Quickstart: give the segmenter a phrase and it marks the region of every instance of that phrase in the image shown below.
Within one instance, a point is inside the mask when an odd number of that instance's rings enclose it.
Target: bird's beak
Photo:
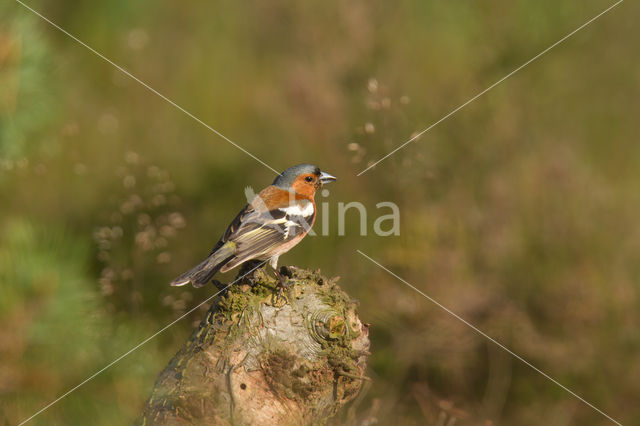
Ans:
[[[337,178],[325,172],[321,172],[321,174],[319,178],[320,183],[323,184],[329,183],[334,181],[338,179]]]

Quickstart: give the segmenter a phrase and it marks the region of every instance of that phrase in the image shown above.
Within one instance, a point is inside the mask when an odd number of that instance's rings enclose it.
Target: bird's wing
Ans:
[[[313,223],[314,212],[313,208],[305,210],[295,206],[263,211],[249,210],[242,216],[237,225],[226,237],[228,242],[233,242],[236,248],[235,255],[221,270],[224,272],[250,259],[263,258],[276,251],[279,247],[296,238],[300,238],[306,234]]]
[[[229,237],[229,241],[236,243],[237,249],[236,256],[245,255],[250,258],[261,253],[265,253],[270,251],[270,249],[307,232],[313,220],[312,216],[305,217],[301,215],[293,215],[282,209],[276,209],[263,213],[259,213],[247,215],[238,229]]]
[[[280,210],[287,207],[292,204],[307,201],[297,199],[296,195],[280,189],[273,186],[269,186],[256,195],[237,215],[230,224],[214,249],[215,250],[240,232],[240,229],[248,224],[267,222],[273,219],[277,220],[282,218],[283,214]]]

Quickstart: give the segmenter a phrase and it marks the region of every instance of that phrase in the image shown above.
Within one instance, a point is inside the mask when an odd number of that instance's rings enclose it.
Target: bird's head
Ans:
[[[289,168],[283,172],[274,180],[273,185],[277,187],[312,197],[315,195],[315,191],[320,188],[324,184],[335,181],[336,177],[322,171],[316,166],[309,164],[301,164]]]

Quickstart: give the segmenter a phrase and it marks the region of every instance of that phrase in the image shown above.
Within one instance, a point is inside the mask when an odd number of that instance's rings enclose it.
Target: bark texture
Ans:
[[[369,347],[368,325],[361,322],[356,311],[356,305],[336,284],[337,278],[327,279],[318,272],[290,267],[282,270],[288,278],[289,287],[279,295],[276,281],[261,268],[248,277],[251,284],[235,284],[212,305],[196,331],[159,376],[138,424],[147,425],[216,424],[223,425],[283,425],[322,424],[357,395],[363,384]]]

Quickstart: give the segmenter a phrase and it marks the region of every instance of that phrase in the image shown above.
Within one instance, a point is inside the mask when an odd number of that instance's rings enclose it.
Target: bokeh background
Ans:
[[[640,109],[639,4],[627,1],[361,177],[355,174],[613,3],[600,0],[574,2],[506,0],[441,2],[412,0],[299,2],[280,0],[194,2],[29,0],[28,4],[278,170],[300,162],[314,162],[340,179],[320,201],[329,203],[329,236],[310,237],[280,261],[340,276],[343,288],[360,302],[360,315],[371,327],[370,387],[334,424],[608,425],[604,417],[499,348],[355,252],[362,250],[624,424],[640,424]],[[171,288],[166,283],[204,256],[243,204],[245,185],[258,189],[271,182],[273,173],[15,2],[0,4],[0,422],[17,424],[215,292],[215,288]],[[130,424],[139,413],[157,375],[189,335],[203,313],[199,309],[34,419],[31,424]],[[379,201],[395,201],[401,209],[401,236],[377,237],[372,231]],[[337,202],[361,201],[368,209],[367,236],[360,235],[356,210],[348,212],[346,236],[337,236]]]

